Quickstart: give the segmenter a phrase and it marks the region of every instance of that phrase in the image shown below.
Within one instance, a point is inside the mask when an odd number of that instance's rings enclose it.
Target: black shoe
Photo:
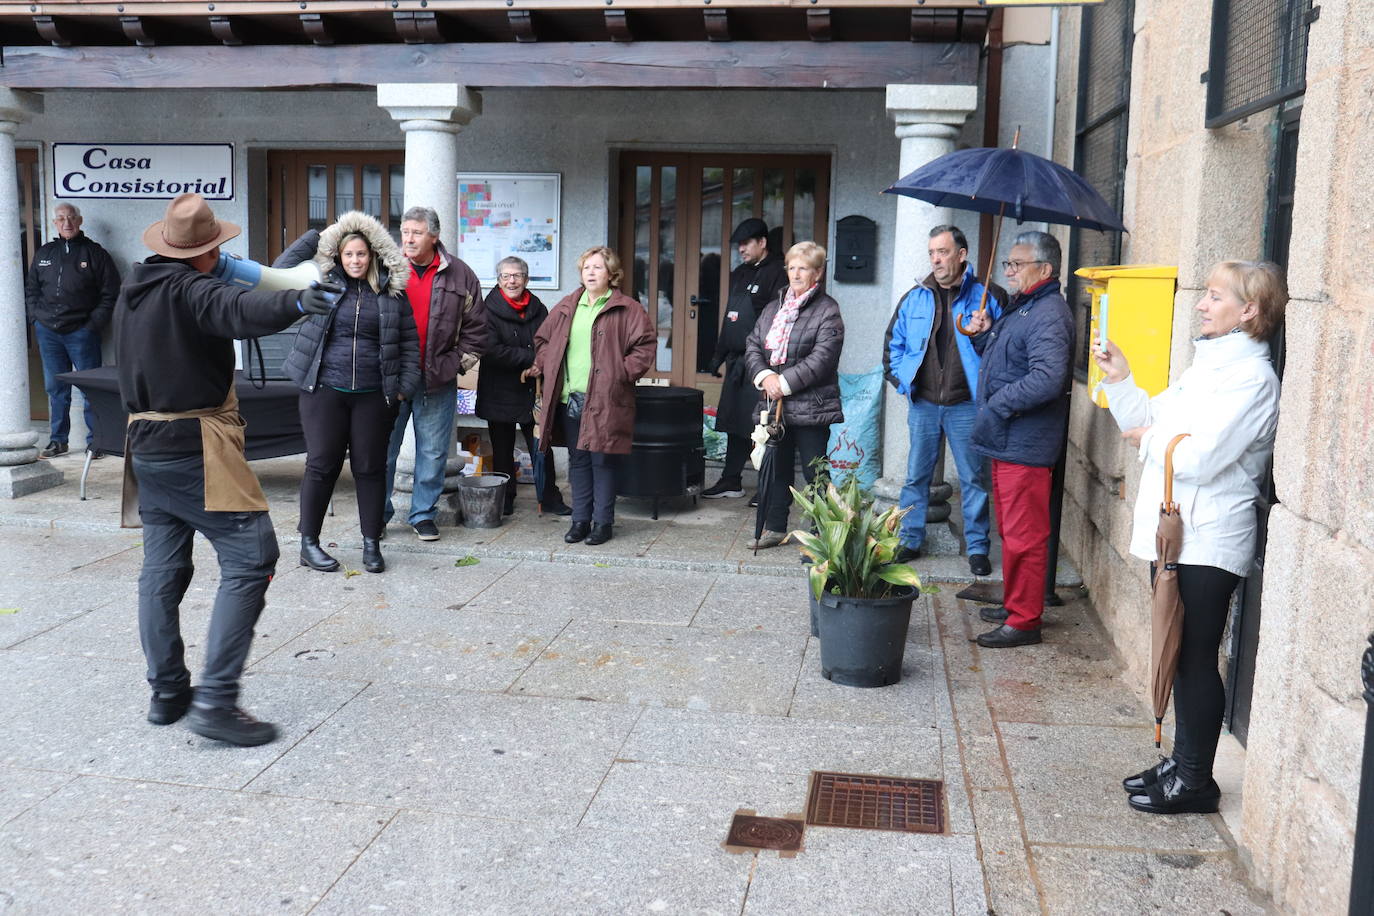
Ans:
[[[757,491],[756,491],[749,501],[747,505],[751,508],[757,508],[759,499]]]
[[[743,497],[744,493],[741,483],[737,480],[729,480],[722,478],[714,484],[700,493],[701,497],[706,499],[733,498]]]
[[[1209,779],[1206,784],[1196,789],[1187,787],[1175,771],[1147,788],[1144,794],[1131,794],[1127,801],[1133,809],[1149,813],[1164,814],[1197,813],[1213,813],[1219,810],[1220,790],[1214,779]]]
[[[1042,643],[1040,629],[1026,630],[1017,629],[1003,623],[1000,627],[977,636],[976,642],[981,646],[988,648],[1003,648],[1024,646]]]
[[[611,523],[604,524],[592,523],[589,534],[585,537],[585,544],[592,546],[596,546],[611,540],[613,536],[612,525]]]
[[[503,510],[503,516],[508,516],[513,515],[514,511],[514,501],[505,503]]]
[[[39,458],[48,459],[67,453],[69,449],[67,443],[54,440],[50,440],[44,448],[39,453]]]
[[[87,452],[91,460],[99,460],[107,456],[102,450],[88,447]]]
[[[432,520],[423,520],[416,523],[412,526],[419,540],[424,541],[436,541],[440,540],[440,535],[437,524]]]
[[[894,557],[894,562],[899,563],[909,563],[925,555],[924,547],[912,548],[902,545]]]
[[[382,555],[378,539],[363,536],[363,566],[366,571],[372,573],[382,573],[386,567],[385,561]]]
[[[1010,615],[1005,606],[986,606],[979,609],[979,615],[982,620],[991,623],[1004,623]]]
[[[545,513],[561,517],[566,517],[571,515],[573,510],[570,506],[561,503],[555,507],[546,507],[544,510]]]
[[[339,569],[339,562],[329,554],[320,546],[318,537],[301,535],[300,565],[322,572],[331,572]]]
[[[256,746],[271,742],[278,736],[275,725],[257,720],[240,708],[206,708],[193,705],[187,718],[188,726],[195,733],[204,737],[240,746]]]
[[[1154,766],[1123,780],[1122,785],[1124,790],[1132,794],[1143,794],[1153,785],[1172,774],[1176,769],[1178,763],[1171,757],[1162,760]]]
[[[152,696],[147,716],[147,721],[155,725],[168,725],[179,721],[186,713],[191,704],[193,692],[189,687],[181,691],[169,694],[163,694],[155,692]]]
[[[989,558],[986,554],[970,554],[968,561],[971,574],[977,577],[983,577],[990,576],[992,572],[992,567]]]
[[[576,543],[582,541],[587,537],[591,527],[589,522],[580,522],[574,521],[568,530],[565,534],[564,539],[566,543]]]

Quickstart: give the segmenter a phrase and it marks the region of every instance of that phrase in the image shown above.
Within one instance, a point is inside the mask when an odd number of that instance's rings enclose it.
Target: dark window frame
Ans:
[[[1279,25],[1270,35],[1256,28],[1231,29],[1233,0],[1213,0],[1208,70],[1204,77],[1207,84],[1205,128],[1215,129],[1258,113],[1304,93],[1308,38],[1311,24],[1318,18],[1320,9],[1312,0],[1273,0]],[[1234,71],[1244,67],[1246,57],[1271,65],[1248,76],[1255,85],[1231,87],[1238,98],[1227,100],[1228,80]],[[1265,5],[1252,0],[1241,0],[1249,13]],[[1271,85],[1275,87],[1263,92],[1263,87]]]

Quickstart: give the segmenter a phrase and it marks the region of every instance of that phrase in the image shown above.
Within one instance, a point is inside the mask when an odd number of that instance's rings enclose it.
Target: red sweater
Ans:
[[[429,325],[429,316],[432,297],[433,281],[438,272],[439,258],[438,253],[424,270],[423,275],[412,265],[412,277],[405,290],[411,306],[417,328],[420,359],[420,371],[424,373],[427,334]]]

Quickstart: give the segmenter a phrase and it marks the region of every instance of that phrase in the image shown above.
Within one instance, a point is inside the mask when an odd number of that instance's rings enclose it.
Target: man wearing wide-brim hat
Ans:
[[[154,725],[172,724],[190,711],[188,726],[200,735],[239,745],[265,744],[277,737],[274,725],[258,721],[238,707],[238,682],[279,552],[263,493],[244,456],[244,428],[234,387],[234,340],[282,331],[306,313],[327,313],[331,298],[322,290],[261,292],[230,285],[210,276],[219,261],[221,244],[239,235],[239,226],[217,219],[203,197],[187,193],[170,202],[165,218],[147,228],[142,240],[156,254],[135,265],[122,286],[114,318],[121,395],[128,413],[123,520],[125,527],[143,526],[144,561],[139,583],[139,627],[153,694],[147,718]],[[179,625],[179,604],[192,578],[192,539],[197,530],[212,543],[222,576],[213,609],[200,684],[192,692]]]

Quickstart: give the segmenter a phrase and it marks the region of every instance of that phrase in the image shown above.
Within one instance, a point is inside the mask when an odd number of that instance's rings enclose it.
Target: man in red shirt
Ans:
[[[415,445],[414,486],[407,520],[420,540],[435,541],[440,537],[436,521],[438,499],[442,494],[449,449],[453,441],[456,407],[456,378],[477,364],[485,348],[485,309],[478,277],[465,262],[449,253],[439,239],[440,225],[437,213],[428,207],[410,207],[403,215],[401,229],[402,250],[410,262],[412,273],[406,289],[418,330],[423,392],[412,400],[402,401],[389,446],[386,518],[389,522],[395,511],[391,499],[398,456],[408,423],[413,422]]]

